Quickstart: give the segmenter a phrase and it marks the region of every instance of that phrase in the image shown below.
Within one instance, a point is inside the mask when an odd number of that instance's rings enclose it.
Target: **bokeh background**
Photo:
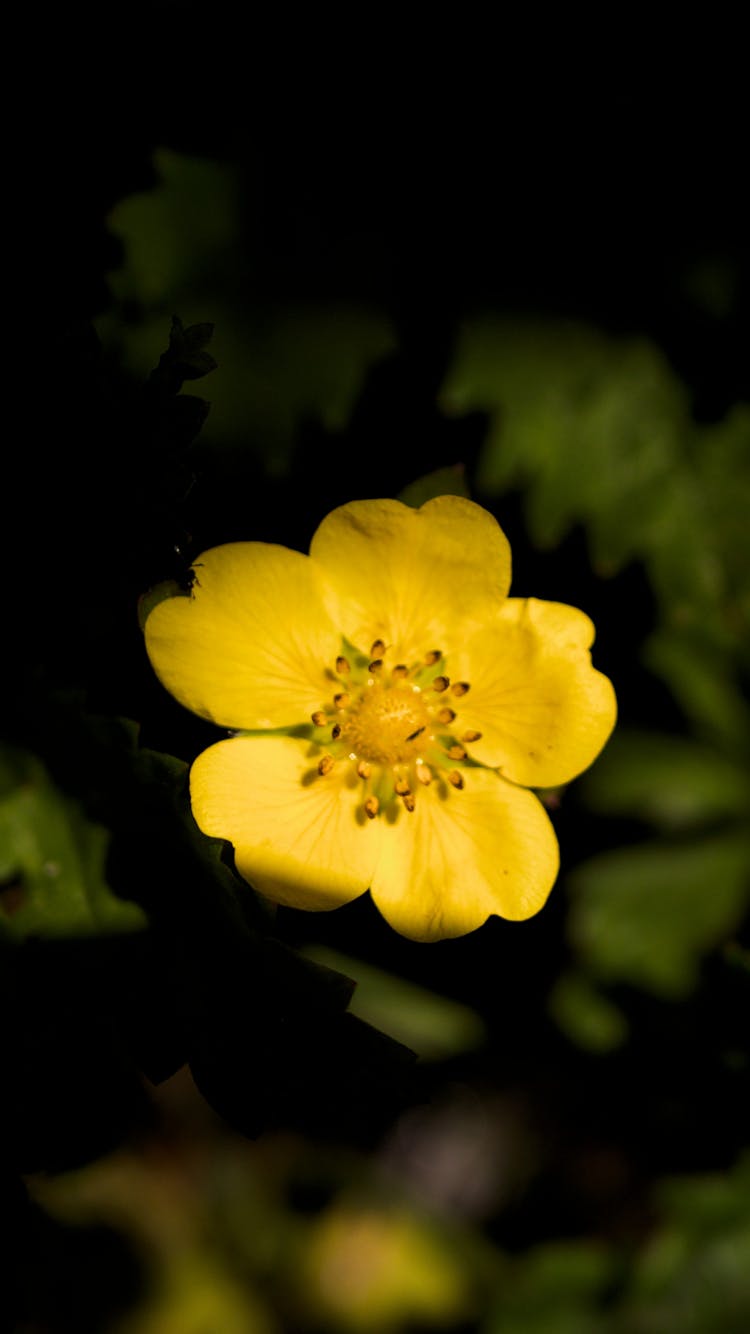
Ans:
[[[21,272],[30,316],[6,455],[5,714],[0,765],[0,941],[2,945],[2,1208],[9,1224],[2,1304],[20,1334],[263,1334],[435,1330],[506,1334],[736,1334],[750,1327],[750,1146],[748,1104],[750,713],[747,705],[750,440],[747,363],[748,219],[743,193],[747,113],[730,80],[664,82],[658,68],[628,78],[483,51],[481,35],[395,67],[355,41],[342,65],[298,44],[295,60],[259,34],[239,48],[194,6],[154,5],[145,17],[119,8],[86,30],[86,75],[31,89],[45,113],[33,138]],[[426,488],[464,491],[495,513],[513,543],[515,593],[571,602],[596,622],[595,662],[617,686],[621,722],[603,756],[568,790],[544,794],[562,846],[562,875],[544,911],[523,925],[493,919],[468,938],[424,947],[395,936],[366,897],[330,915],[269,910],[233,874],[227,850],[196,833],[186,799],[187,766],[216,731],[184,713],[154,680],[143,650],[137,600],[163,579],[184,584],[199,551],[226,540],[263,539],[305,549],[320,518],[346,499],[398,495],[440,469]]]

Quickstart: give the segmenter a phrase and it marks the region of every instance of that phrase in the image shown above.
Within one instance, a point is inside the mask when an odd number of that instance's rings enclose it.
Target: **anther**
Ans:
[[[349,675],[351,668],[348,659],[342,655],[341,655],[336,658],[336,672],[340,675]]]
[[[438,662],[442,656],[442,652],[439,650],[432,650],[425,654],[424,662],[426,666],[431,666]]]
[[[367,815],[370,819],[374,819],[378,813],[379,807],[379,802],[376,796],[373,795],[368,797],[364,804],[364,808]]]
[[[437,717],[438,722],[444,725],[449,725],[455,720],[456,714],[450,707],[445,707],[438,710]]]
[[[341,692],[334,695],[333,701],[337,708],[343,709],[347,707],[351,701],[351,696],[345,692]]]
[[[472,743],[481,739],[482,733],[476,730],[471,729],[463,732],[461,739],[467,743]]]
[[[432,689],[439,693],[443,692],[450,686],[450,681],[448,677],[443,675],[438,675],[432,682]],[[456,693],[456,689],[454,685],[453,692]]]
[[[376,639],[371,646],[370,655],[371,659],[381,659],[386,651],[386,646],[382,639]]]
[[[464,786],[464,779],[460,772],[456,770],[452,770],[447,774],[448,781],[456,788],[461,790]]]
[[[403,794],[402,799],[406,811],[413,812],[415,808],[415,798],[410,792]]]
[[[340,737],[342,729],[340,724],[335,724],[332,729],[332,739],[336,740]]]
[[[377,657],[371,661],[368,666],[368,671],[373,674],[378,674],[382,671],[383,665],[382,657]]]
[[[464,695],[470,690],[470,684],[464,681],[460,681],[455,683],[451,686],[451,690],[454,695],[459,697]]]
[[[318,710],[312,713],[311,718],[313,723],[317,728],[325,725],[327,721],[327,716],[324,710]]]
[[[369,778],[371,773],[371,766],[369,762],[363,759],[357,763],[357,773],[360,778],[365,779]]]
[[[426,786],[430,784],[432,780],[432,773],[428,765],[424,764],[416,766],[416,772],[417,778],[422,784]]]
[[[447,751],[448,756],[456,760],[465,760],[467,753],[464,747],[459,744],[454,744],[449,747]]]
[[[407,736],[406,741],[411,742],[417,739],[426,729],[426,725],[422,725],[413,732]]]
[[[395,791],[398,795],[403,796],[410,795],[411,791],[408,781],[403,778],[396,778],[394,785]]]
[[[392,670],[392,677],[397,680],[404,679],[408,674],[408,667],[403,664],[397,664]]]
[[[331,755],[324,754],[321,758],[318,764],[318,771],[321,776],[325,776],[333,769],[335,761]]]

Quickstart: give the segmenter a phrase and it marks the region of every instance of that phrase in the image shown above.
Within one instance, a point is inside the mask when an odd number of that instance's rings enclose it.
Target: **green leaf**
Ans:
[[[562,1031],[580,1047],[598,1054],[613,1050],[622,1044],[627,1036],[628,1028],[627,1022],[621,1010],[592,985],[589,979],[582,973],[569,973],[562,976],[556,984],[551,994],[549,1004],[551,1014]]]
[[[363,962],[322,946],[310,945],[301,951],[308,960],[356,980],[356,988],[349,1006],[350,1013],[399,1041],[425,1059],[444,1059],[479,1047],[484,1039],[484,1026],[478,1015],[468,1007]]]
[[[442,495],[455,495],[469,498],[469,490],[466,479],[464,465],[459,463],[454,465],[438,469],[417,479],[404,488],[397,497],[400,501],[415,508],[419,508],[429,500]]]
[[[750,741],[750,708],[740,689],[734,662],[721,648],[692,633],[675,628],[660,630],[650,637],[645,646],[644,657],[647,666],[668,684],[684,712],[704,735],[714,740],[731,754],[745,755]]]
[[[0,880],[6,887],[0,910],[0,939],[18,941],[32,937],[63,937],[136,930],[146,925],[145,915],[137,905],[115,897],[107,883],[104,870],[110,834],[102,827],[87,820],[77,803],[67,798],[56,788],[40,761],[26,752],[4,749],[0,754],[1,787],[0,808]]]
[[[308,305],[272,304],[257,297],[269,288],[263,253],[249,256],[241,241],[246,221],[243,197],[246,185],[240,168],[160,149],[153,156],[159,183],[152,189],[121,201],[110,215],[110,226],[122,243],[124,264],[110,279],[115,308],[96,322],[100,338],[138,379],[145,379],[162,354],[165,322],[176,309],[199,322],[173,330],[172,357],[178,356],[183,377],[203,375],[216,364],[204,350],[212,326],[203,318],[208,314],[218,330],[212,344],[218,363],[211,380],[211,414],[199,448],[235,449],[246,459],[249,448],[261,454],[269,472],[283,473],[289,465],[293,444],[303,422],[318,422],[331,432],[346,426],[368,369],[397,346],[392,322],[377,309],[335,299]]]
[[[613,736],[593,772],[582,777],[579,791],[587,806],[594,812],[641,818],[668,830],[686,829],[703,823],[750,814],[750,777],[746,768],[726,757],[718,750],[681,737],[642,732],[619,730]]]
[[[664,996],[677,997],[687,994],[696,982],[701,957],[726,939],[738,924],[750,901],[750,837],[742,830],[676,843],[656,842],[606,853],[580,866],[569,878],[571,901],[569,931],[573,943],[594,976],[606,981],[625,981]]]
[[[526,487],[527,518],[533,539],[542,547],[554,547],[575,522],[587,522],[595,561],[602,568],[613,569],[645,548],[653,526],[662,523],[662,500],[674,478],[674,463],[687,420],[686,394],[654,347],[643,341],[617,341],[581,324],[484,318],[466,324],[459,340],[456,358],[441,396],[446,411],[482,410],[490,415],[490,426],[477,475],[477,486],[494,496],[513,487]]]

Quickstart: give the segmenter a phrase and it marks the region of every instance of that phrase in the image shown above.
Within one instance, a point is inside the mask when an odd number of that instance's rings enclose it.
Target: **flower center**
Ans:
[[[421,697],[421,692],[410,685],[396,683],[389,687],[384,687],[377,682],[363,692],[350,710],[341,734],[342,738],[355,754],[369,762],[385,765],[406,764],[416,760],[420,750],[420,740],[431,724],[431,717]]]
[[[316,770],[323,779],[341,762],[351,763],[363,785],[363,812],[372,819],[385,809],[415,810],[416,790],[435,781],[441,796],[464,787],[464,766],[469,759],[465,744],[480,740],[478,731],[456,732],[459,701],[470,689],[468,681],[451,682],[444,671],[443,656],[439,650],[429,651],[420,662],[386,667],[387,646],[378,639],[372,644],[369,657],[355,651],[338,657],[331,678],[339,683],[331,702],[311,715],[316,731],[314,739],[323,749]]]

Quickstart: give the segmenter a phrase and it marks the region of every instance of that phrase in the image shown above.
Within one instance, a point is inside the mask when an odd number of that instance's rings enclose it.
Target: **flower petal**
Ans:
[[[250,542],[223,545],[203,553],[194,564],[196,578],[190,596],[179,596],[159,603],[148,616],[145,627],[146,647],[154,669],[165,687],[188,709],[225,727],[245,729],[288,726],[308,720],[333,689],[326,673],[340,651],[341,636],[331,624],[320,597],[320,574],[307,556],[281,546]]]
[[[426,941],[458,936],[476,929],[492,914],[519,921],[536,913],[543,905],[557,876],[558,848],[554,830],[539,800],[531,793],[509,783],[492,771],[473,767],[465,771],[465,789],[456,792],[439,780],[418,793],[414,812],[400,811],[395,824],[385,826],[381,857],[371,886],[372,896],[380,912],[397,931],[414,940]]]
[[[481,507],[462,497],[441,495],[416,510],[395,500],[357,501],[336,509],[323,520],[310,543],[311,559],[325,572],[330,586],[327,602],[332,618],[349,640],[367,652],[373,640],[382,639],[398,660],[413,661],[432,649],[445,649],[472,622],[478,624],[497,613],[510,584],[510,548],[496,520]]]
[[[457,730],[476,729],[482,738],[470,746],[471,755],[482,763],[496,767],[511,781],[527,786],[546,787],[568,782],[592,763],[610,735],[616,719],[616,700],[611,681],[592,666],[589,650],[594,638],[594,626],[584,613],[567,605],[531,599],[508,599],[493,625],[473,638],[455,658],[459,673],[471,682],[471,692],[461,700]]]
[[[368,820],[362,808],[362,787],[348,762],[337,766],[323,778],[316,769],[321,750],[300,739],[278,736],[241,736],[221,741],[198,756],[191,769],[190,788],[193,814],[203,833],[228,840],[234,845],[236,869],[261,893],[276,902],[309,910],[328,910],[351,900],[367,890],[378,855],[381,822]]]

